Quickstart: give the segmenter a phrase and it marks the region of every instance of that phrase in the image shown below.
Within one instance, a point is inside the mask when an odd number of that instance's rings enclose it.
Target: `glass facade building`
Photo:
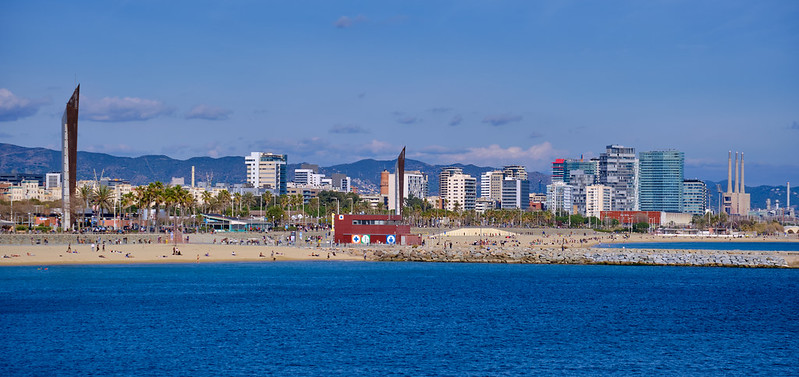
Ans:
[[[683,212],[699,215],[703,215],[708,207],[708,190],[706,184],[700,180],[683,180]]]
[[[683,194],[684,152],[670,150],[668,151],[658,151],[640,152],[639,157],[638,197],[639,209],[643,211],[683,212]]]
[[[249,156],[245,156],[245,162],[247,170],[247,182],[257,188],[266,188],[278,195],[285,195],[287,192],[287,155],[283,154],[279,154],[256,152],[252,152]]]
[[[637,171],[638,165],[635,153],[635,148],[629,148],[618,145],[610,145],[606,147],[606,152],[601,154],[599,160],[599,167],[597,183],[611,187],[613,192],[612,209],[618,211],[632,211],[638,209],[637,192]]]

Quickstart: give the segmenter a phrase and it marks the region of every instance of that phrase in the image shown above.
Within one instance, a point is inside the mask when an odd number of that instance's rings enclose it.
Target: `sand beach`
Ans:
[[[520,229],[466,228],[462,229],[420,229],[414,230],[423,235],[424,245],[418,247],[382,245],[348,245],[332,246],[322,243],[276,244],[275,240],[285,239],[286,234],[270,233],[265,239],[263,233],[217,234],[192,234],[190,243],[170,243],[157,234],[129,235],[124,238],[117,235],[49,235],[10,234],[0,235],[0,266],[23,265],[174,263],[245,262],[271,262],[305,260],[354,260],[521,263],[626,264],[653,264],[799,267],[799,253],[725,250],[644,250],[627,248],[624,243],[643,242],[799,242],[796,237],[762,237],[740,238],[695,236],[670,236],[639,234],[613,234],[571,229]],[[595,248],[598,243],[619,243],[619,248]]]

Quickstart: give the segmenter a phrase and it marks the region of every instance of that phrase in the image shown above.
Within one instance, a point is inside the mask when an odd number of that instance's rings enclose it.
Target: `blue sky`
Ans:
[[[7,1],[0,3],[0,141],[26,146],[59,148],[59,119],[76,80],[82,85],[79,149],[125,156],[164,154],[174,157],[245,155],[252,151],[288,153],[290,162],[311,162],[325,166],[367,158],[390,159],[406,144],[409,157],[432,163],[522,164],[533,170],[549,172],[553,158],[596,156],[609,144],[632,146],[639,150],[676,149],[686,152],[686,177],[725,180],[727,150],[745,151],[747,185],[799,182],[799,2],[795,1],[390,1]]]

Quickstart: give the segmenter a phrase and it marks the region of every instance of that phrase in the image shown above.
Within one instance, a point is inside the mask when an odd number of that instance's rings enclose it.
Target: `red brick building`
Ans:
[[[364,244],[397,244],[408,245],[417,244],[421,241],[419,236],[410,234],[410,225],[403,224],[402,216],[396,215],[352,215],[343,214],[339,215],[334,215],[334,242],[341,244],[351,244],[355,243]]]
[[[661,211],[602,211],[600,214],[600,220],[611,219],[615,219],[622,225],[628,225],[642,222],[657,226],[661,224]]]

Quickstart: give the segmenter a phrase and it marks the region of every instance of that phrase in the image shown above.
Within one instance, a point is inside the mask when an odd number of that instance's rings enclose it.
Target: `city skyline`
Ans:
[[[254,151],[288,154],[291,161],[330,165],[372,158],[389,161],[407,143],[409,158],[436,164],[463,163],[490,166],[518,164],[548,174],[555,158],[598,157],[605,145],[618,144],[644,151],[674,149],[685,152],[685,177],[722,181],[726,176],[724,157],[729,150],[747,151],[747,182],[754,185],[799,181],[797,92],[799,56],[798,4],[786,1],[746,2],[612,2],[597,4],[571,4],[567,2],[447,2],[267,4],[229,4],[90,2],[71,4],[11,1],[0,4],[0,30],[3,34],[0,85],[0,140],[18,145],[56,149],[60,143],[58,124],[64,98],[76,82],[82,83],[79,150],[126,156],[164,154],[174,158],[244,156]],[[63,36],[75,38],[77,45],[63,45]],[[63,19],[78,20],[65,27]]]

